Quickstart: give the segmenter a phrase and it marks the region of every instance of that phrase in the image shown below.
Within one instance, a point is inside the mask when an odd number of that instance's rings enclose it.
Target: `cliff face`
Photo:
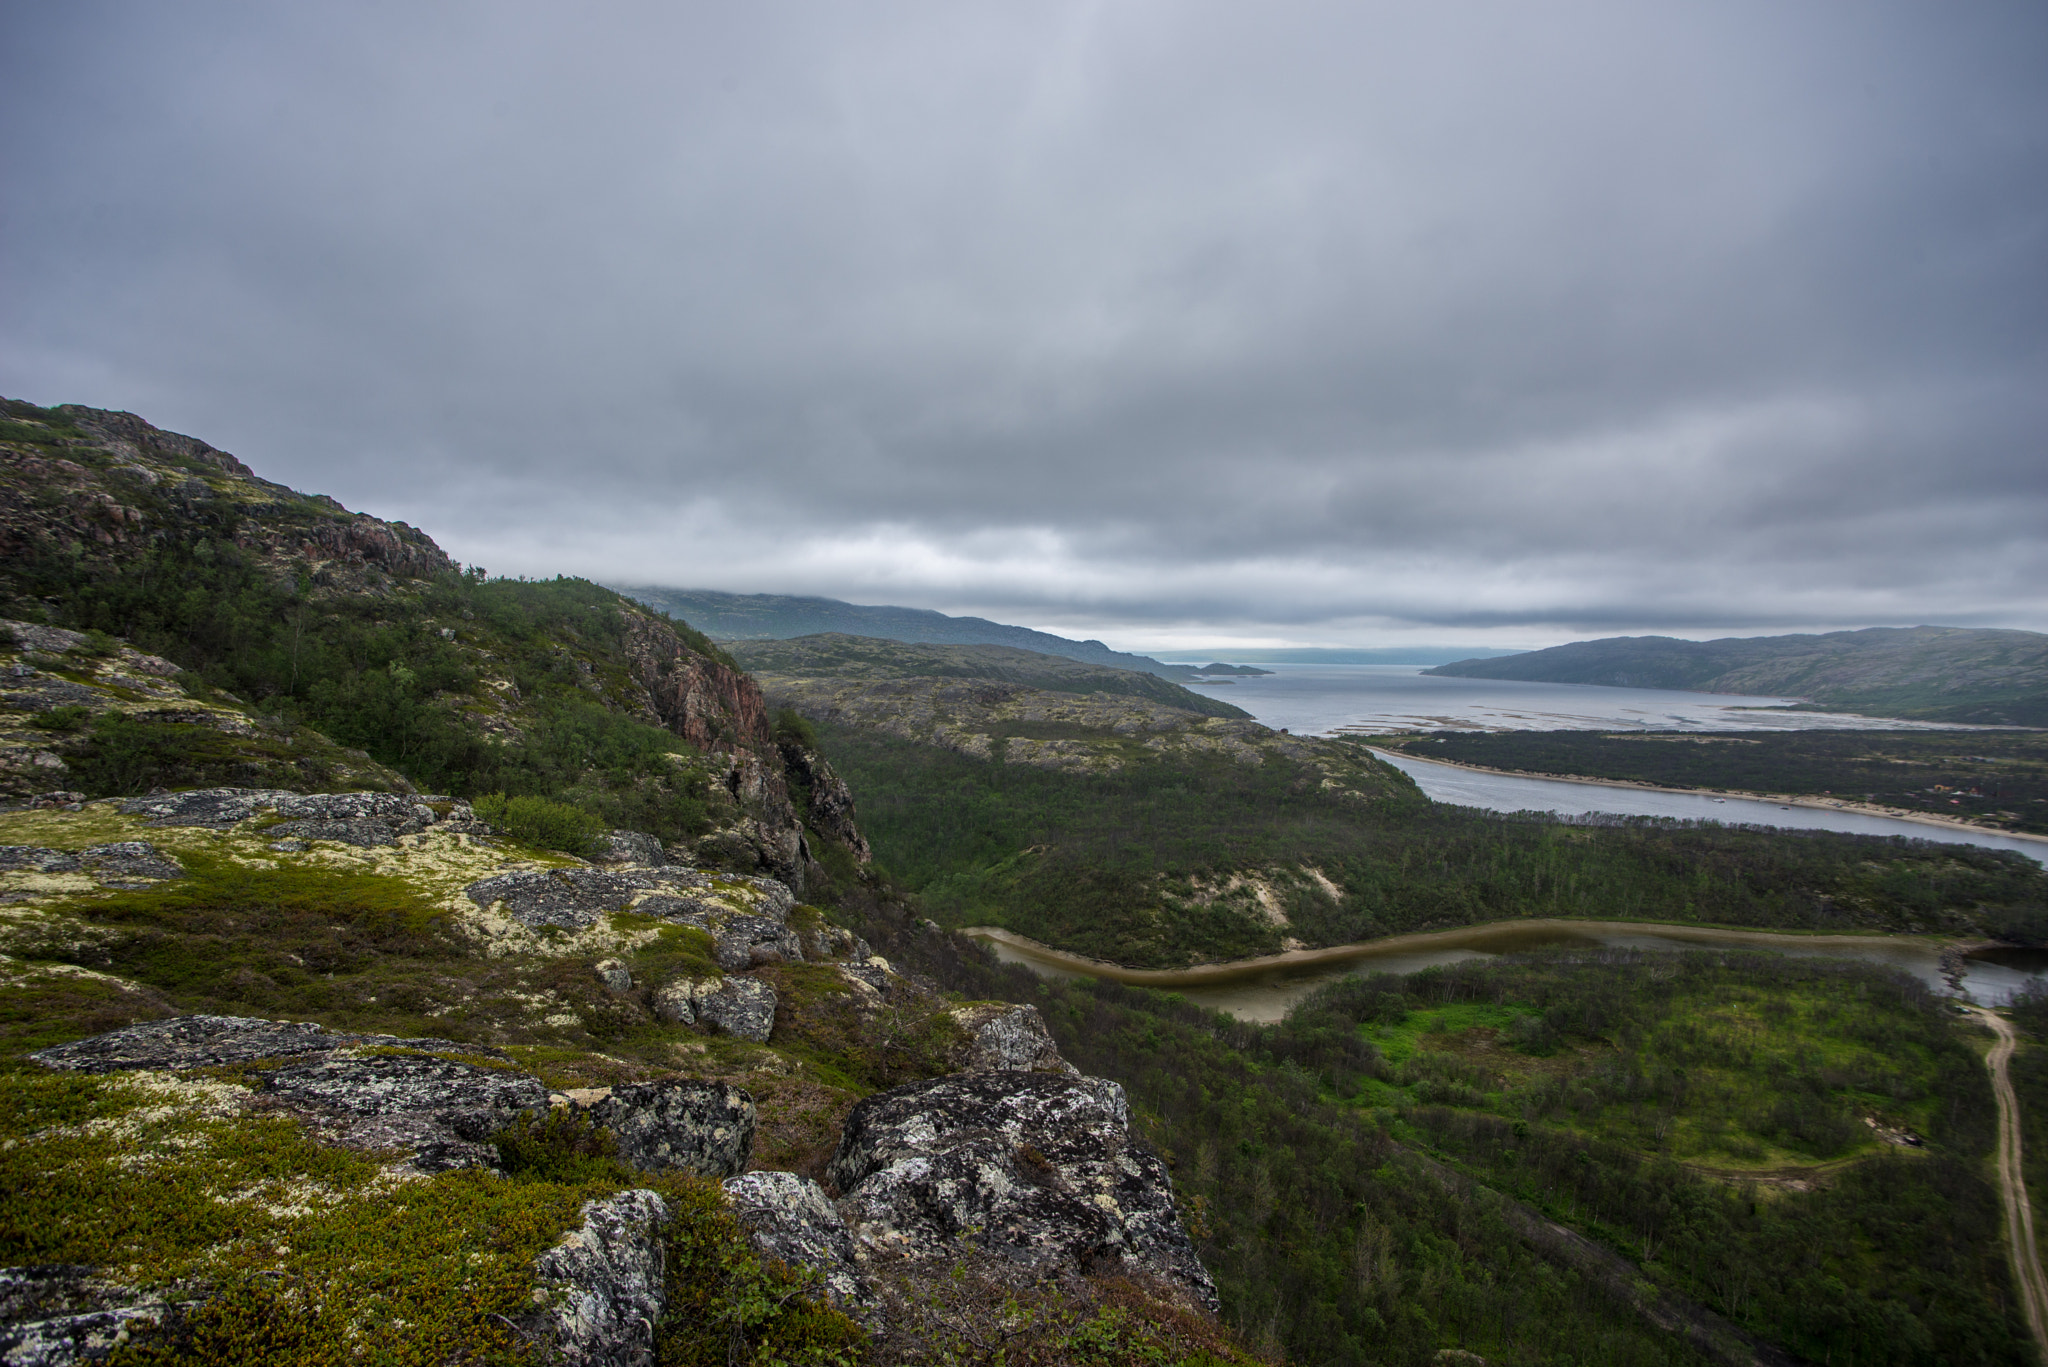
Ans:
[[[121,650],[165,660],[163,692],[188,694],[206,705],[134,707],[80,675],[85,658],[22,657],[43,682],[0,699],[6,786],[15,797],[62,791],[93,797],[212,782],[332,786],[337,778],[471,795],[496,788],[569,797],[621,826],[648,829],[702,861],[803,886],[814,863],[757,684],[696,631],[582,581],[487,581],[457,564],[424,532],[262,479],[234,455],[122,412],[0,401],[0,614],[39,629],[103,632]],[[63,736],[43,725],[60,691],[86,688],[89,716],[66,714]],[[865,849],[850,821],[850,798],[834,805],[831,838]],[[678,742],[665,747],[634,727],[658,727]]]

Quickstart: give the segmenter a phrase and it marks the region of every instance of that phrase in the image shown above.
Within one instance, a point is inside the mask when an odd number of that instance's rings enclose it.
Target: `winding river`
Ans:
[[[1494,923],[1178,970],[1131,969],[1064,953],[999,928],[975,927],[965,931],[1004,960],[1053,977],[1094,977],[1176,992],[1198,1003],[1250,1021],[1275,1022],[1306,994],[1341,977],[1362,972],[1410,973],[1427,967],[1544,948],[1624,948],[1651,951],[1730,947],[1770,950],[1794,955],[1854,959],[1891,966],[1918,977],[1938,991],[1949,992],[1940,961],[1944,940],[1926,936],[1806,935],[1647,923],[1543,919]],[[1961,983],[1965,998],[1995,1006],[2048,973],[2048,950],[1982,949],[1965,955]]]
[[[1597,782],[1512,775],[1419,758],[1410,754],[1374,749],[1375,755],[1414,779],[1425,795],[1437,802],[1502,812],[1543,811],[1564,815],[1600,813],[1659,817],[1897,837],[2015,851],[2039,863],[2048,863],[2048,838],[2013,835],[1978,828],[1872,814],[1818,801],[1785,802]]]

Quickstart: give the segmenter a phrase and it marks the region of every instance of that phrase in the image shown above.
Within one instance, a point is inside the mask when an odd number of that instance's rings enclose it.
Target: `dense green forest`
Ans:
[[[876,933],[878,942],[956,990],[1037,1003],[1077,1066],[1122,1081],[1203,1223],[1201,1249],[1239,1329],[1283,1346],[1293,1362],[1425,1363],[1447,1346],[1508,1363],[1694,1362],[1695,1347],[1648,1324],[1655,1315],[1837,1365],[2032,1361],[2000,1249],[1996,1197],[1985,1176],[1995,1117],[1986,1076],[1954,1011],[1911,979],[1871,966],[1742,953],[1556,952],[1336,984],[1274,1028],[1250,1026],[1173,997],[1099,982],[1045,980],[986,959],[954,937]],[[1592,1241],[1594,1256],[1542,1232],[1553,1221]]]
[[[1318,945],[1516,917],[1664,920],[1816,930],[1985,931],[2024,940],[2048,933],[2048,873],[2020,857],[1964,847],[1819,833],[1797,835],[1639,820],[1589,824],[1471,812],[1413,796],[1361,803],[1330,800],[1309,768],[1274,756],[1257,765],[1197,757],[1166,758],[1101,775],[1077,775],[980,760],[855,729],[826,725],[819,730],[827,755],[860,795],[862,824],[883,864],[946,925],[997,924],[1062,948],[1135,966],[1169,966],[1276,951],[1284,933]],[[1176,894],[1177,881],[1269,866],[1317,869],[1344,891],[1335,899],[1310,877],[1285,884],[1287,927]]]
[[[1659,786],[1831,797],[1910,809],[2020,831],[2048,833],[2048,731],[1809,731],[1742,734],[1553,732],[1447,733],[1375,738],[1375,743],[1431,758],[1500,769],[1645,783]]]

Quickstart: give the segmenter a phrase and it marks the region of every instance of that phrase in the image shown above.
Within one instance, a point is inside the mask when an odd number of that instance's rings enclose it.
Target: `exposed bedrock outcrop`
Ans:
[[[764,1044],[772,1034],[779,1000],[771,985],[753,978],[735,977],[695,979],[684,977],[672,980],[654,993],[654,1010],[658,1019],[679,1024],[700,1024],[738,1038]]]
[[[727,1179],[723,1188],[753,1248],[763,1257],[818,1272],[828,1302],[873,1326],[878,1300],[858,1264],[852,1235],[841,1215],[815,1181],[790,1172],[758,1171]]]
[[[954,1008],[951,1014],[963,1030],[963,1044],[954,1054],[954,1065],[959,1072],[1011,1071],[1042,1072],[1077,1075],[1079,1071],[1063,1059],[1036,1006],[984,1001]]]
[[[284,820],[263,832],[271,837],[335,841],[364,847],[396,845],[398,838],[431,829],[482,834],[487,828],[476,820],[468,804],[399,793],[357,792],[302,794],[280,790],[226,787],[157,794],[122,801],[121,812],[147,818],[152,826],[169,827],[181,826],[225,830],[268,811]]]
[[[845,845],[859,863],[871,863],[873,851],[856,823],[854,797],[850,788],[821,756],[807,746],[784,740],[779,747],[788,781],[805,799],[808,824],[815,833]]]
[[[722,1083],[686,1079],[618,1086],[586,1107],[591,1119],[613,1133],[620,1158],[639,1172],[685,1171],[725,1178],[745,1170],[756,1134],[756,1107],[748,1091]]]
[[[537,1318],[552,1351],[546,1359],[578,1367],[646,1367],[653,1362],[654,1328],[666,1311],[665,1256],[660,1233],[672,1217],[664,1201],[653,1191],[633,1189],[582,1205],[583,1224],[537,1258],[534,1271],[549,1302]]]
[[[160,880],[181,877],[185,871],[175,859],[144,841],[122,841],[94,846],[75,852],[28,846],[0,846],[0,872],[27,871],[46,874],[81,873],[96,879],[102,886],[117,889],[139,888]]]
[[[483,909],[498,908],[507,916],[531,928],[585,929],[609,914],[625,911],[704,929],[718,940],[737,918],[765,923],[765,937],[773,941],[790,933],[789,919],[796,902],[789,888],[777,880],[754,876],[714,876],[680,864],[654,867],[570,868],[514,871],[479,880],[464,889],[470,900]]]
[[[1161,1280],[1213,1313],[1218,1304],[1214,1286],[1179,1222],[1168,1175],[1161,1160],[1131,1136],[1124,1090],[1111,1080],[1014,1071],[957,1075],[908,1085],[863,1100],[852,1109],[827,1174],[844,1195],[839,1206],[865,1263],[901,1259],[919,1262],[978,1255],[1047,1274],[1120,1270]]]
[[[151,1294],[102,1278],[92,1268],[74,1265],[44,1265],[0,1269],[0,1363],[8,1367],[60,1367],[99,1361],[131,1339],[177,1339],[185,1313],[198,1303],[175,1295]]]

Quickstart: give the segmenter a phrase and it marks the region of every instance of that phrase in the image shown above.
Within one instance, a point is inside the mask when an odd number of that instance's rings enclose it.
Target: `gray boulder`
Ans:
[[[603,916],[626,909],[645,890],[659,885],[658,877],[648,870],[616,871],[570,868],[538,871],[516,871],[480,880],[465,889],[466,895],[482,909],[502,904],[505,914],[527,926],[581,930],[595,924]]]
[[[523,1112],[545,1111],[549,1092],[537,1077],[522,1072],[487,1068],[430,1056],[388,1055],[365,1058],[334,1058],[282,1068],[264,1080],[263,1093],[315,1122],[335,1139],[356,1148],[400,1151],[414,1169],[431,1173],[461,1167],[497,1167],[499,1157],[489,1138]]]
[[[714,957],[721,967],[731,971],[739,971],[769,963],[803,961],[804,955],[800,937],[783,922],[764,917],[740,915],[729,918],[717,933],[714,943]]]
[[[602,865],[625,865],[647,867],[660,867],[668,864],[669,860],[661,842],[654,836],[640,832],[615,829],[602,838],[598,852],[591,856],[591,862]]]
[[[185,871],[177,861],[145,841],[128,841],[98,845],[75,851],[25,846],[0,846],[0,872],[25,871],[44,873],[86,873],[108,888],[129,889],[145,887],[154,882],[183,876]]]
[[[603,959],[594,964],[594,972],[597,978],[613,991],[623,993],[631,990],[633,985],[631,973],[623,962],[617,959]]]
[[[808,1268],[819,1274],[827,1301],[874,1327],[879,1300],[859,1268],[852,1236],[840,1214],[816,1182],[790,1172],[756,1171],[727,1179],[722,1186],[753,1248],[765,1259],[778,1260],[794,1268]]]
[[[273,809],[302,795],[286,791],[236,788],[214,788],[172,793],[155,793],[121,802],[120,809],[124,814],[143,816],[154,826],[194,826],[215,829],[227,829],[267,809]]]
[[[549,1359],[578,1367],[652,1367],[655,1326],[666,1312],[665,1257],[660,1232],[672,1217],[657,1193],[635,1188],[582,1205],[583,1224],[537,1258],[534,1272],[549,1303],[539,1316],[555,1354]]]
[[[716,1082],[681,1079],[619,1086],[587,1108],[591,1118],[611,1132],[617,1141],[620,1158],[638,1171],[650,1172],[687,1171],[721,1178],[743,1171],[751,1154],[756,1128],[756,1109],[751,1095],[743,1089]]]
[[[167,1299],[99,1278],[92,1268],[73,1265],[46,1265],[0,1269],[0,1362],[9,1367],[62,1367],[101,1360],[128,1339],[177,1337],[184,1314],[198,1302]]]
[[[743,977],[728,977],[713,984],[699,983],[693,997],[697,1021],[728,1035],[764,1044],[773,1032],[778,999],[774,989],[765,982]]]
[[[193,1015],[143,1022],[78,1041],[50,1047],[29,1056],[37,1062],[59,1070],[99,1073],[137,1069],[177,1071],[328,1054],[357,1047],[397,1047],[463,1054],[500,1061],[508,1057],[497,1048],[432,1038],[412,1039],[331,1031],[315,1023],[206,1015]]]
[[[545,1109],[548,1093],[536,1077],[505,1065],[502,1050],[450,1041],[334,1032],[314,1024],[216,1016],[192,1016],[143,1023],[31,1054],[38,1063],[61,1070],[101,1073],[135,1069],[171,1070],[256,1063],[262,1106],[296,1113],[329,1140],[358,1148],[402,1153],[416,1171],[435,1172],[457,1167],[496,1166],[500,1159],[489,1138],[521,1112]],[[353,1051],[380,1048],[416,1051],[355,1057]],[[437,1052],[463,1054],[479,1062],[434,1057]]]
[[[951,1013],[964,1032],[964,1043],[955,1053],[954,1067],[961,1072],[1002,1071],[1046,1072],[1078,1075],[1078,1070],[1062,1058],[1037,1008],[1029,1004],[979,1003],[953,1009]]]
[[[1131,1137],[1122,1087],[1103,1079],[1002,1070],[958,1075],[911,1084],[864,1100],[851,1110],[828,1176],[845,1195],[840,1208],[866,1254],[926,1261],[978,1254],[1045,1275],[1119,1267],[1175,1285],[1195,1303],[1213,1312],[1219,1305],[1212,1282],[1180,1225],[1164,1163]]]

